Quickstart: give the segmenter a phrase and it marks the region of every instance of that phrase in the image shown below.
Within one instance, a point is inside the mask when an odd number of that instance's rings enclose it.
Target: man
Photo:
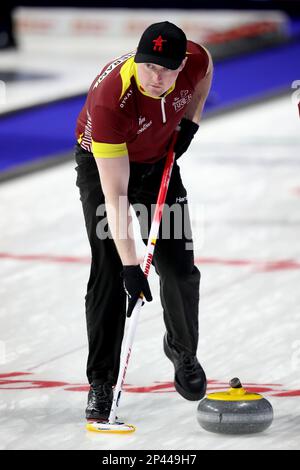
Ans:
[[[1,9],[0,22],[0,50],[4,49],[15,48],[16,46],[16,42],[14,32],[14,23],[12,14],[14,6],[15,6],[15,2],[11,1],[9,2],[5,2]]]
[[[187,40],[183,31],[172,23],[163,22],[150,25],[141,37],[137,50],[109,63],[91,85],[86,102],[79,116],[76,131],[78,142],[76,151],[77,179],[92,255],[92,262],[86,297],[86,313],[89,348],[87,375],[90,385],[86,415],[87,419],[108,419],[118,372],[120,353],[126,314],[126,293],[128,297],[127,317],[131,314],[141,291],[148,302],[152,300],[149,284],[139,264],[133,238],[130,233],[131,219],[129,205],[142,204],[147,210],[147,215],[141,211],[139,220],[146,244],[151,222],[151,206],[156,203],[168,147],[176,128],[181,125],[175,149],[177,159],[187,150],[197,130],[204,104],[210,88],[212,76],[212,63],[210,55],[203,47]],[[206,376],[196,357],[198,338],[198,313],[200,273],[195,265],[187,206],[187,194],[181,180],[179,167],[175,161],[166,201],[169,206],[177,205],[185,216],[170,223],[170,236],[158,236],[153,262],[160,279],[160,294],[166,328],[163,351],[175,366],[175,389],[187,400],[200,400],[206,392]],[[107,219],[111,236],[103,230]],[[176,236],[178,225],[183,229],[181,237]]]

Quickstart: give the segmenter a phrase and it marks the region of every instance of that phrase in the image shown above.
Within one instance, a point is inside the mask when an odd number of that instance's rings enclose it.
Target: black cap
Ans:
[[[173,70],[178,69],[186,55],[187,41],[185,34],[179,27],[167,21],[164,22],[156,23],[149,26],[144,32],[140,40],[135,57],[135,63],[152,63],[160,65]]]

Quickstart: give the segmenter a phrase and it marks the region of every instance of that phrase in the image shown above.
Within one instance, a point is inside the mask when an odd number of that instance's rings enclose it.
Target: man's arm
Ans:
[[[206,50],[209,60],[208,66],[205,77],[198,82],[191,100],[187,107],[186,112],[179,125],[180,129],[175,147],[176,159],[177,159],[187,151],[195,135],[198,130],[205,102],[209,93],[212,81],[213,69],[213,65],[210,53]]]
[[[197,124],[200,122],[205,102],[208,96],[211,87],[213,72],[213,64],[211,56],[209,52],[205,49],[208,55],[209,59],[208,69],[204,78],[200,80],[195,89],[191,102],[188,104],[186,112],[184,117],[192,121]]]
[[[129,176],[130,172],[128,155],[115,158],[95,158],[99,173],[102,188],[105,198],[108,222],[110,230],[123,265],[138,265],[134,237],[129,233],[129,229],[132,228],[132,220],[129,209],[129,205],[127,193],[128,189]]]

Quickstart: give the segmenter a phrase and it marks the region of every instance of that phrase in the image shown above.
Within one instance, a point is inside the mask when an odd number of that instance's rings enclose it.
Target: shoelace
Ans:
[[[181,353],[180,358],[180,362],[182,365],[185,371],[191,374],[195,373],[199,368],[199,365],[194,357],[185,353]]]
[[[93,386],[93,392],[95,397],[99,402],[104,403],[111,402],[112,398],[112,391],[111,386],[108,385],[108,384],[105,384],[101,385]]]

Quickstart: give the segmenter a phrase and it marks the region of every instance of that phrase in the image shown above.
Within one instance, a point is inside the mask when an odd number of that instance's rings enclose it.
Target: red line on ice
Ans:
[[[270,261],[264,261],[241,259],[227,259],[207,257],[199,257],[194,259],[197,265],[217,265],[243,267],[252,267],[257,270],[266,272],[273,271],[283,270],[300,269],[300,261],[291,259]],[[58,255],[36,254],[19,254],[0,252],[0,259],[7,259],[19,261],[36,261],[72,264],[89,264],[91,258],[88,256],[68,256]]]
[[[65,391],[82,392],[86,392],[90,389],[88,384],[74,384],[66,382],[32,378],[26,377],[23,380],[21,376],[35,375],[27,372],[8,372],[0,375],[0,390],[19,390],[57,388]],[[244,383],[245,388],[250,392],[257,393],[261,392],[272,397],[300,397],[300,389],[292,390],[284,389],[281,384],[272,384],[271,388],[268,384],[248,384]],[[131,384],[124,384],[124,391],[131,393],[166,393],[175,392],[175,390],[173,382],[155,382],[145,386],[135,386]],[[217,391],[221,389],[225,390],[228,389],[228,384],[220,381],[210,379],[208,382],[208,392]],[[11,379],[11,377],[19,377],[19,380]]]
[[[81,256],[63,256],[57,255],[35,254],[20,254],[6,253],[0,252],[0,258],[5,259],[9,259],[21,261],[41,261],[61,263],[79,263],[88,264],[90,261],[90,257],[86,256],[87,257]]]

